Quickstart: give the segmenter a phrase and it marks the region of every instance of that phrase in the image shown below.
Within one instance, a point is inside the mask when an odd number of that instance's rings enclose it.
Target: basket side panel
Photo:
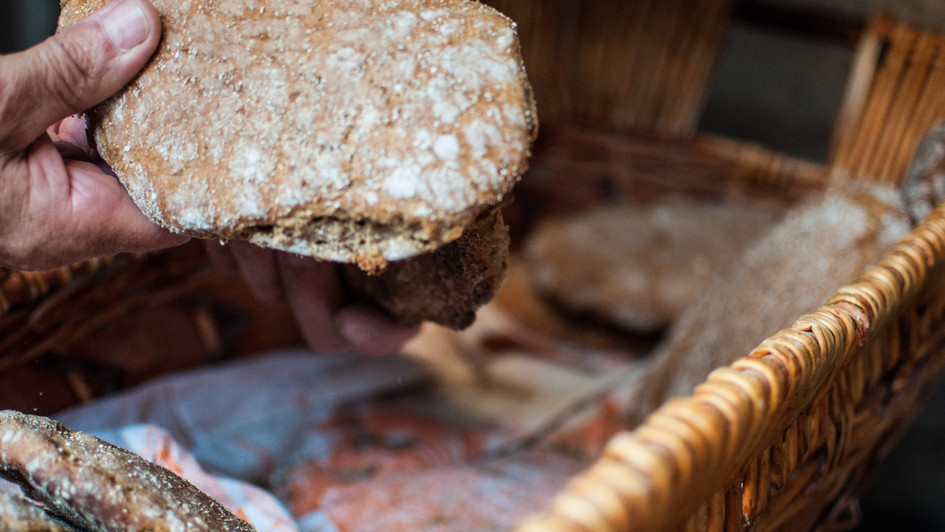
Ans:
[[[926,131],[945,115],[945,35],[925,33],[878,16],[864,34],[847,91],[844,108],[837,125],[831,162],[836,178],[850,177],[895,183],[903,176]]]
[[[201,242],[194,241],[183,246],[145,255],[121,255],[47,272],[0,271],[0,299],[6,304],[0,313],[0,406],[44,415],[168,372],[279,347],[302,344],[290,312],[284,305],[259,306],[242,280],[211,270]]]
[[[945,359],[945,338],[942,327],[928,327],[930,323],[945,323],[945,281],[938,270],[927,282],[929,289],[905,308],[849,362],[832,382],[797,419],[796,426],[803,427],[804,439],[786,438],[772,447],[772,451],[800,456],[795,463],[769,470],[771,478],[783,478],[783,484],[773,481],[771,499],[745,506],[747,519],[759,523],[764,530],[804,530],[816,525],[827,528],[842,529],[854,526],[859,516],[855,509],[856,496],[862,492],[870,472],[889,452],[916,415]]]
[[[647,0],[635,1],[609,0],[599,1],[549,0],[530,2],[511,0],[487,0],[517,23],[526,67],[536,94],[540,121],[544,124],[578,124],[666,133],[686,134],[694,131],[705,97],[706,89],[731,17],[734,2],[730,0]]]

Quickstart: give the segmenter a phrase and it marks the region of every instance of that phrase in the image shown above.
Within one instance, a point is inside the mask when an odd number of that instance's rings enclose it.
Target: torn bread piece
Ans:
[[[356,293],[387,311],[399,324],[410,327],[427,320],[456,329],[462,329],[470,325],[475,317],[475,309],[493,299],[504,281],[509,255],[509,235],[500,212],[496,210],[489,213],[466,230],[462,237],[433,251],[408,260],[391,263],[380,275],[367,275],[352,265],[341,270],[347,285]]]

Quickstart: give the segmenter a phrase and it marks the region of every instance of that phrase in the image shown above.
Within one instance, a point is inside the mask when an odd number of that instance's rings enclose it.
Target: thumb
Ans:
[[[47,127],[68,115],[83,111],[111,96],[134,77],[152,55],[160,39],[160,17],[148,0],[117,0],[40,44],[21,53],[0,57],[0,72],[4,72],[0,84],[0,150],[11,152],[23,149],[43,133]]]

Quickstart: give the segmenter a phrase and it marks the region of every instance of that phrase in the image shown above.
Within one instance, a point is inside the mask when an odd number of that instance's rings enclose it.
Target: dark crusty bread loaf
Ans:
[[[152,0],[163,19],[163,40],[151,61],[126,89],[92,110],[90,117],[99,149],[142,210],[157,223],[174,231],[207,238],[238,239],[327,260],[358,263],[364,270],[379,271],[389,261],[404,259],[457,239],[468,225],[501,202],[524,171],[536,128],[534,105],[522,64],[513,23],[491,8],[466,0],[397,0],[381,2],[286,0],[247,3],[243,0]],[[105,4],[106,0],[64,0],[60,26],[69,26]]]
[[[912,228],[900,189],[884,185],[853,182],[835,184],[821,197],[794,210],[738,258],[730,272],[708,285],[675,322],[640,379],[631,402],[635,422],[671,397],[689,394],[714,369],[746,355],[766,338],[789,326],[799,317],[818,308],[842,285],[851,282]]]
[[[21,496],[16,495],[0,487],[0,530],[7,531],[52,532],[75,532],[72,528],[48,514],[36,504]]]
[[[47,418],[28,415],[13,411],[0,411],[0,476],[19,484],[26,494],[69,523],[83,530],[98,531],[131,530],[178,531],[253,531],[253,527],[232,514],[221,505],[185,480],[129,451],[116,447],[90,435],[72,431]]]
[[[711,281],[728,271],[746,247],[774,225],[778,215],[773,210],[745,203],[707,201],[679,197],[648,204],[624,204],[602,207],[579,213],[545,220],[527,238],[524,257],[532,274],[532,284],[537,293],[566,315],[580,315],[636,332],[655,332],[665,327],[692,303]]]
[[[500,212],[495,209],[468,228],[462,237],[433,251],[405,261],[393,262],[379,275],[366,275],[355,266],[348,266],[342,271],[346,282],[356,293],[384,309],[402,325],[409,326],[428,320],[456,329],[463,329],[474,321],[474,310],[489,301],[498,291],[505,277],[508,258],[509,236]]]

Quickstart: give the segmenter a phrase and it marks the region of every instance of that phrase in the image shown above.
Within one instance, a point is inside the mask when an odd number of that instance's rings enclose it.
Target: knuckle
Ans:
[[[50,97],[62,102],[75,109],[82,109],[87,105],[82,96],[88,92],[88,87],[96,85],[102,74],[101,50],[95,39],[74,39],[52,38],[43,49],[45,53],[41,63],[43,70],[43,83]]]

